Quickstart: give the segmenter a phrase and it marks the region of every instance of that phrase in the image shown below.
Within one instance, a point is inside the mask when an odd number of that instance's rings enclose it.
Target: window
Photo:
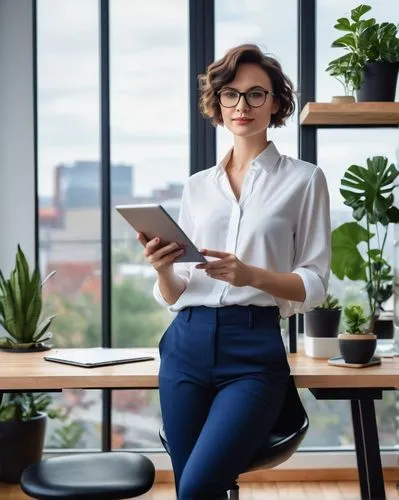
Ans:
[[[101,281],[99,146],[99,98],[98,1],[92,0],[82,3],[77,0],[37,0],[37,34],[38,160],[40,265],[43,275],[56,269],[56,275],[44,286],[47,311],[58,315],[52,326],[54,343],[59,347],[95,346],[101,343],[100,325],[101,319]],[[89,425],[101,419],[101,391],[67,391],[53,397],[57,405],[64,408],[68,416],[67,421],[49,420],[45,446],[59,448],[100,448],[100,429]]]
[[[190,125],[189,120],[189,55],[190,41],[188,0],[163,1],[133,2],[129,0],[110,0],[110,59],[111,207],[101,207],[100,142],[99,0],[37,0],[39,238],[40,262],[43,274],[56,269],[57,274],[45,287],[46,312],[58,314],[52,329],[56,345],[62,347],[101,345],[102,288],[101,210],[110,210],[112,226],[112,303],[106,305],[112,311],[112,345],[116,347],[137,346],[155,346],[172,316],[151,297],[155,272],[146,262],[133,230],[112,208],[119,203],[161,203],[174,217],[178,214],[182,189],[189,174]],[[264,51],[277,58],[296,89],[298,58],[297,32],[298,16],[296,1],[281,0],[277,6],[270,0],[252,0],[245,5],[237,0],[215,0],[215,57],[219,59],[230,47],[247,42],[259,44]],[[363,163],[367,157],[382,154],[393,160],[397,133],[389,129],[349,130],[334,129],[318,132],[318,163],[325,172],[330,189],[333,226],[348,217],[339,194],[340,177],[350,163]],[[158,433],[160,418],[158,391],[112,391],[112,448],[159,448]],[[53,396],[56,403],[66,409],[66,422],[50,421],[46,439],[47,448],[71,448],[100,449],[102,392],[76,390]],[[342,402],[317,401],[307,389],[301,395],[313,422],[302,448],[352,446],[353,438],[349,406]],[[333,28],[337,18],[347,14],[358,3],[339,1],[333,2],[317,1],[317,101],[330,101],[331,97],[342,92],[340,84],[325,72],[328,62],[339,53],[329,45],[337,36]],[[395,393],[389,393],[377,404],[381,445],[391,446],[397,443],[395,432]],[[298,157],[297,111],[282,129],[269,129],[269,135],[283,155]],[[370,2],[377,20],[398,19],[399,5],[374,0]],[[217,158],[222,159],[233,140],[227,130],[217,127]],[[342,283],[332,277],[331,289],[340,296],[360,292],[358,284]]]
[[[252,0],[245,4],[237,0],[215,0],[215,58],[221,58],[227,50],[242,43],[254,43],[259,45],[263,51],[276,58],[281,64],[284,71],[293,82],[296,88],[298,51],[297,46],[297,14],[296,3],[289,0],[283,0],[277,9],[275,3],[270,0]],[[287,122],[286,127],[275,129],[269,129],[269,139],[273,140],[282,154],[297,156],[297,114],[295,113]],[[219,160],[223,158],[232,144],[231,134],[221,127],[217,127],[217,155]]]
[[[162,0],[151,0],[139,3],[126,0],[110,0],[111,148],[112,161],[111,174],[112,203],[160,203],[174,216],[178,215],[183,186],[189,174],[188,57],[188,0],[175,0],[166,7]],[[156,346],[161,335],[171,320],[171,315],[154,301],[152,294],[155,272],[143,257],[143,249],[136,239],[135,232],[121,216],[112,209],[112,337],[114,347]],[[159,448],[160,411],[157,391],[134,390],[130,391],[113,391],[113,448]]]
[[[175,0],[166,10],[161,0],[139,3],[126,0],[111,0],[110,5],[111,205],[102,209],[112,211],[112,343],[113,347],[155,346],[170,319],[170,314],[153,300],[152,289],[155,273],[145,260],[133,230],[113,209],[117,203],[160,202],[173,216],[178,214],[183,185],[189,174],[188,66],[188,4],[186,0]],[[37,0],[38,62],[38,124],[40,259],[43,274],[56,269],[57,274],[46,286],[47,311],[58,314],[53,326],[54,343],[59,347],[98,346],[102,341],[101,308],[101,232],[99,42],[99,1],[89,0],[82,5],[78,0]],[[140,447],[158,447],[159,408],[157,391],[113,391],[113,448]],[[101,391],[66,391],[62,396],[54,396],[55,403],[66,409],[70,418],[63,424],[51,420],[46,447],[99,448],[101,432]]]

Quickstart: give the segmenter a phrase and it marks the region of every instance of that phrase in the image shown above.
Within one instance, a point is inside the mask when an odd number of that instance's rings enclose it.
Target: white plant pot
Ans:
[[[305,355],[313,358],[317,358],[326,359],[340,355],[339,345],[337,337],[308,337],[305,333],[304,337],[304,341]]]

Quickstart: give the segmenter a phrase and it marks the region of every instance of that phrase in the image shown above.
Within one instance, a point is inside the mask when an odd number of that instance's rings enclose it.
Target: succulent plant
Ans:
[[[352,305],[344,308],[344,313],[346,329],[346,332],[350,334],[364,334],[368,333],[366,326],[369,320],[369,319],[365,314],[363,307],[359,305]]]
[[[50,418],[58,417],[61,415],[59,410],[49,410],[48,408],[52,401],[51,395],[44,393],[5,393],[2,401],[0,404],[0,422],[4,422],[14,420],[29,420],[42,412],[46,412]]]
[[[332,294],[328,293],[326,296],[325,300],[321,304],[317,306],[317,308],[328,309],[341,309],[341,305],[339,303],[339,299],[333,296]]]
[[[42,286],[55,272],[50,273],[45,280],[41,281],[40,272],[37,266],[30,272],[29,264],[19,244],[18,246],[15,265],[7,280],[0,270],[0,324],[7,332],[9,336],[0,338],[0,348],[34,348],[51,338],[51,333],[47,331],[56,315],[51,316],[41,321],[42,309]]]

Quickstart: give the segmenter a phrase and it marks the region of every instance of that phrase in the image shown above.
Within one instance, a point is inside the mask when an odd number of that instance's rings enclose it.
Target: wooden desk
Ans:
[[[144,350],[157,359],[153,361],[143,362],[94,368],[89,369],[45,361],[43,357],[51,351],[36,353],[14,353],[0,352],[0,390],[34,390],[80,388],[157,388],[159,363],[158,350],[154,348]],[[297,387],[304,388],[390,388],[399,387],[399,358],[384,358],[381,366],[359,369],[353,369],[329,366],[325,360],[317,360],[306,356],[301,353],[295,353],[288,356],[292,374],[294,375]],[[138,349],[126,349],[127,352],[135,353]]]
[[[352,417],[362,499],[386,499],[383,479],[375,414],[374,399],[381,399],[383,390],[392,390],[399,387],[399,358],[382,359],[382,366],[359,369],[342,368],[328,365],[325,360],[316,360],[299,353],[289,355],[291,370],[296,382],[297,387],[309,389],[317,399],[347,400],[351,402]],[[156,389],[158,385],[158,376],[159,362],[157,348],[144,350],[157,358],[152,361],[88,369],[45,361],[42,357],[47,353],[37,353],[17,354],[0,352],[0,401],[2,392],[13,390],[24,391],[39,391],[75,388],[89,389],[104,388]]]

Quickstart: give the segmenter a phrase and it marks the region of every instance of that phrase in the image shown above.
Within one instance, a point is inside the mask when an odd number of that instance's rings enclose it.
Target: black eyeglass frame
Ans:
[[[275,95],[273,91],[268,90],[261,88],[256,88],[250,89],[245,92],[239,92],[238,90],[231,88],[225,88],[215,92],[216,96],[220,105],[225,108],[230,109],[238,105],[242,97],[244,97],[245,101],[249,107],[254,108],[258,108],[264,105],[267,99],[268,95],[274,96]],[[247,98],[247,94],[257,90],[265,93],[265,97],[263,103],[258,106],[254,106],[249,103]],[[237,101],[234,105],[230,106],[226,106],[222,104],[221,99],[221,93],[229,90],[237,93],[238,97]]]

